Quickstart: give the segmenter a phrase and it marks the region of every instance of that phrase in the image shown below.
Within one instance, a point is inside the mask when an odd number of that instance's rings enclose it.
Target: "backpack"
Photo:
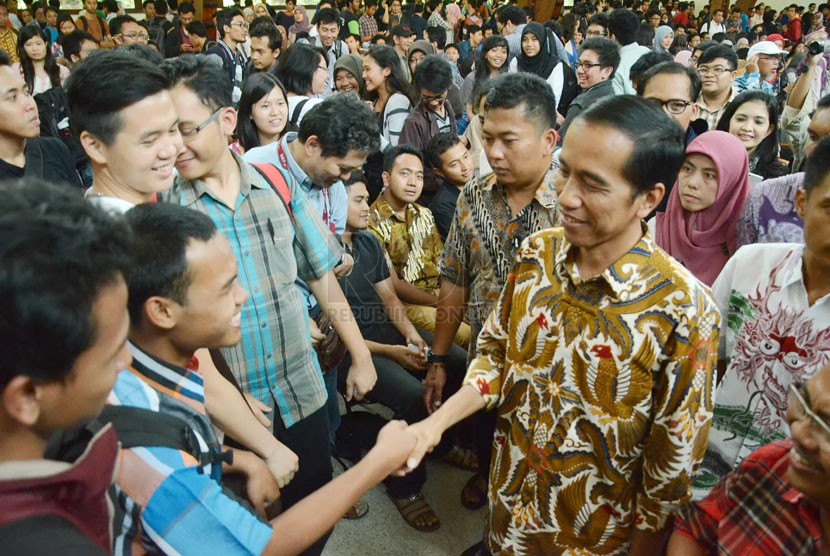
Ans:
[[[155,45],[162,56],[165,57],[165,45],[166,31],[162,24],[167,20],[161,20],[157,17],[152,20],[147,22],[146,28],[149,36],[149,42]]]
[[[565,65],[563,68],[564,80],[561,98],[559,99],[557,109],[560,114],[564,116],[567,112],[572,101],[580,94],[581,90],[578,83],[576,75],[570,66]],[[561,59],[558,63],[565,64]]]
[[[107,40],[105,35],[106,31],[105,23],[104,19],[96,15],[101,31],[104,40]],[[77,18],[81,23],[82,28],[83,26],[83,31],[89,32],[88,23],[87,19],[85,15],[81,15],[81,16]]]
[[[66,95],[62,87],[53,87],[44,92],[34,95],[40,119],[40,136],[45,137],[54,137],[60,139],[68,148],[74,160],[76,169],[81,171],[85,168],[88,161],[85,152],[78,139],[70,130],[70,112]]]

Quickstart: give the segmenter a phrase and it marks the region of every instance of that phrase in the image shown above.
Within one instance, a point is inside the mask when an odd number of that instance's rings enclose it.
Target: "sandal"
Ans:
[[[367,503],[362,500],[358,500],[346,513],[342,518],[350,520],[355,520],[359,519],[363,517],[368,513],[369,509],[368,503]]]
[[[452,449],[440,458],[446,463],[461,470],[477,472],[478,470],[478,462],[477,457],[474,451],[469,449],[460,447],[456,445],[451,448]]]
[[[440,528],[440,521],[435,513],[425,500],[422,493],[419,492],[411,496],[400,499],[390,498],[406,523],[415,529],[422,532],[429,532],[434,531]]]
[[[465,507],[471,510],[478,510],[487,504],[487,479],[477,472],[467,482],[461,492],[461,504]]]

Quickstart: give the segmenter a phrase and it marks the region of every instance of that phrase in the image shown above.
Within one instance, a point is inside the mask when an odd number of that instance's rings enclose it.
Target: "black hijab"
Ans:
[[[526,34],[533,34],[537,39],[540,45],[540,52],[535,56],[531,58],[525,55],[523,49],[520,51],[517,62],[519,71],[529,72],[539,76],[543,79],[547,80],[559,60],[554,46],[552,32],[536,21],[526,25],[522,33],[522,40]]]

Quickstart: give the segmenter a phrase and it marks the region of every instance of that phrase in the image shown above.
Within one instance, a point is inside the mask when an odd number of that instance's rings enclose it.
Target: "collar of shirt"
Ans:
[[[134,359],[130,365],[130,371],[155,390],[180,400],[205,415],[204,381],[202,376],[197,372],[173,365],[162,361],[145,352],[137,346],[128,341],[128,348]]]
[[[298,132],[288,132],[280,141],[288,167],[286,168],[305,192],[309,191],[315,187],[311,179],[298,164],[292,154],[288,146],[290,143],[298,139]]]
[[[786,264],[782,278],[781,285],[782,289],[787,288],[797,283],[802,290],[806,291],[806,287],[804,283],[802,269],[803,253],[804,245],[796,245],[792,251],[795,256],[790,257]]]
[[[372,207],[377,211],[378,215],[381,219],[391,218],[404,223],[406,222],[406,217],[416,218],[420,213],[420,208],[414,203],[407,204],[405,208],[405,217],[401,218],[390,204],[386,200],[382,195],[379,195]]]
[[[556,168],[551,168],[546,173],[542,181],[535,192],[534,198],[544,207],[550,209],[556,209],[558,202],[558,197],[556,191],[555,179],[556,173]],[[497,183],[496,174],[492,173],[485,177],[482,187],[482,191],[489,191],[493,190]]]
[[[261,189],[269,189],[270,187],[253,167],[243,161],[237,153],[230,151],[239,168],[241,176],[241,181],[239,193],[241,197],[247,197],[252,188]],[[204,195],[211,197],[214,201],[224,204],[216,194],[200,179],[194,180],[180,180],[178,183],[183,204],[188,206],[194,203]],[[235,210],[237,206],[229,207]]]
[[[700,109],[704,110],[710,113],[716,113],[721,111],[725,109],[734,99],[738,95],[733,88],[730,95],[728,99],[721,107],[713,109],[708,107],[706,103],[702,92],[696,103]]]
[[[573,258],[572,245],[563,237],[558,249],[554,256],[554,269],[559,278],[576,286],[586,282],[601,279],[608,285],[617,299],[621,301],[623,293],[632,291],[629,282],[637,279],[641,273],[633,269],[639,269],[649,265],[651,256],[655,249],[654,243],[647,226],[642,222],[643,235],[634,247],[598,276],[585,280],[580,277]]]

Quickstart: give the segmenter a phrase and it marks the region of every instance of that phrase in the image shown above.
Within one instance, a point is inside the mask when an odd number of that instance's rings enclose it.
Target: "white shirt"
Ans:
[[[718,359],[727,363],[727,369],[716,393],[713,422],[706,455],[694,483],[694,498],[699,499],[706,495],[717,480],[734,468],[755,449],[777,439],[790,437],[786,417],[787,393],[790,384],[806,380],[830,361],[830,294],[809,305],[802,273],[803,244],[753,244],[741,247],[728,262],[712,287],[722,318]]]
[[[612,84],[616,94],[626,94],[635,95],[636,93],[629,77],[630,70],[634,63],[638,61],[640,57],[652,50],[647,47],[634,43],[631,44],[624,46],[620,49],[620,64],[612,79]]]
[[[712,36],[718,33],[726,33],[726,28],[723,23],[719,24],[714,22],[715,21],[711,21],[701,26],[700,33],[708,32]]]

